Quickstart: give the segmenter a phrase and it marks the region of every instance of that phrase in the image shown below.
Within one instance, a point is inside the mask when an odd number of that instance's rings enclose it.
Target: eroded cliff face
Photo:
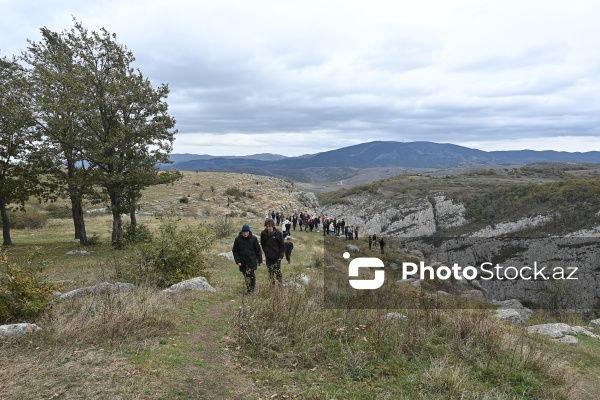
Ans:
[[[349,204],[337,204],[323,207],[323,213],[327,216],[345,219],[346,223],[358,227],[363,234],[382,234],[386,236],[431,236],[440,230],[463,225],[468,222],[465,218],[465,207],[461,204],[446,198],[443,193],[429,198],[424,198],[407,201],[398,202],[373,196],[361,195],[352,196],[348,200]]]
[[[358,226],[363,235],[374,234],[402,240],[407,250],[419,251],[428,256],[421,259],[429,264],[444,265],[457,263],[479,267],[485,261],[489,269],[499,265],[503,268],[532,268],[535,262],[539,268],[545,268],[542,275],[520,277],[516,279],[477,279],[486,298],[497,300],[516,299],[545,308],[591,309],[597,307],[600,294],[600,226],[584,229],[561,235],[551,235],[551,228],[554,221],[552,215],[534,215],[508,220],[482,227],[467,220],[465,206],[449,198],[443,193],[438,193],[433,196],[408,200],[396,201],[366,194],[347,196],[348,204],[338,204],[322,208],[325,215],[344,219],[349,225]],[[411,242],[411,238],[436,236],[445,236],[443,248]],[[471,241],[466,244],[451,243],[454,238],[465,238]],[[512,237],[509,241],[493,240],[507,235]],[[519,237],[520,232],[527,232],[527,237]],[[508,272],[514,274],[515,269]]]

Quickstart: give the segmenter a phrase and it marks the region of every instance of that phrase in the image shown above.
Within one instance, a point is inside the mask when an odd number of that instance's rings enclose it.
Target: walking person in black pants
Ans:
[[[236,238],[232,250],[235,262],[238,266],[240,271],[244,274],[246,286],[246,295],[254,293],[256,282],[255,271],[258,266],[262,264],[262,252],[257,237],[253,235],[248,225],[243,225],[242,230]]]
[[[385,242],[383,237],[381,237],[379,241],[380,248],[381,254],[384,254],[384,250]]]
[[[260,244],[264,252],[270,278],[273,284],[275,284],[275,278],[282,284],[281,261],[284,256],[285,249],[283,236],[281,232],[276,229],[275,222],[271,219],[267,219],[264,224],[265,228],[261,233]]]
[[[290,262],[291,264],[291,254],[294,247],[293,242],[292,244],[291,237],[289,236],[287,236],[285,240],[284,246],[285,250],[285,257],[289,266]]]

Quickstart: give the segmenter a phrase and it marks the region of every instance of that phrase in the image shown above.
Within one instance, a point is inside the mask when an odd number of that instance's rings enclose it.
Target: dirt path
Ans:
[[[182,394],[183,398],[202,399],[260,399],[259,390],[255,383],[256,377],[241,364],[236,358],[236,350],[235,333],[233,325],[233,318],[236,314],[241,303],[241,296],[237,298],[231,295],[231,299],[215,299],[200,313],[192,318],[192,322],[198,328],[189,333],[187,342],[190,353],[188,357],[190,361],[182,369],[186,377],[187,387]]]

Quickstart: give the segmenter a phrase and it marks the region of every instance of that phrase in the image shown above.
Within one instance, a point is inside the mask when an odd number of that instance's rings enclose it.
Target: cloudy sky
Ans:
[[[89,30],[105,28],[134,53],[137,67],[156,84],[167,83],[172,91],[167,101],[178,128],[174,152],[221,155],[243,155],[268,152],[291,156],[328,150],[374,140],[414,141],[419,140],[458,144],[485,150],[525,149],[575,151],[600,150],[600,52],[597,41],[600,36],[600,0],[510,0],[496,1],[474,0],[317,1],[265,0],[169,0],[26,1],[0,0],[0,56],[16,55],[27,48],[27,39],[41,40],[39,29],[44,26],[56,31],[71,30],[73,14]]]

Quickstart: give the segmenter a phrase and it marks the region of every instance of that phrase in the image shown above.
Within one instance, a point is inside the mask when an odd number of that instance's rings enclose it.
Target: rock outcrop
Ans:
[[[29,323],[18,323],[16,324],[0,325],[0,339],[4,338],[17,337],[23,336],[29,334],[42,330],[38,325]]]
[[[554,341],[571,344],[577,344],[578,342],[577,338],[572,335],[585,335],[593,338],[600,339],[600,335],[597,335],[582,327],[578,326],[573,327],[564,323],[550,323],[546,324],[540,324],[527,327],[527,333],[535,333],[552,337]]]
[[[522,324],[528,320],[533,314],[533,311],[528,308],[524,307],[517,299],[511,299],[503,301],[492,300],[492,303],[499,306],[495,313],[496,318],[514,323],[515,324]]]
[[[136,287],[130,283],[125,283],[117,282],[115,283],[103,282],[93,286],[76,289],[62,294],[60,296],[61,299],[71,299],[91,294],[106,293],[106,292],[115,293],[131,291]]]
[[[198,277],[180,282],[172,285],[168,288],[163,290],[162,293],[168,294],[180,292],[190,290],[201,291],[216,292],[216,289],[209,284],[205,277]]]

